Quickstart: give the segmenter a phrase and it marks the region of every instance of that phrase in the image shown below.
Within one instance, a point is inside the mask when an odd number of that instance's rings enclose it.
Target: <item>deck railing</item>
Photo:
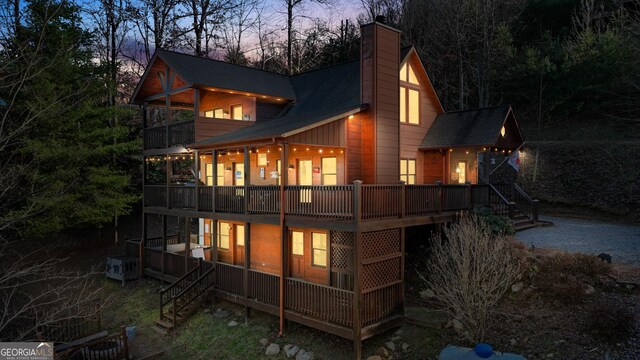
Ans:
[[[144,251],[144,267],[156,272],[161,272],[163,269],[163,252],[161,249],[145,248]]]
[[[169,187],[169,207],[174,208],[195,209],[195,187],[191,186],[186,186],[174,185]]]
[[[260,302],[262,302],[270,305],[279,306],[279,288],[280,290],[279,282],[280,276],[255,270],[248,270],[249,282],[248,297]]]
[[[159,296],[160,302],[159,304],[160,316],[161,321],[164,317],[164,307],[171,302],[173,298],[179,294],[199,278],[199,270],[201,270],[197,267],[192,269],[170,285],[160,290]]]
[[[406,191],[406,215],[422,215],[434,213],[438,213],[439,209],[441,196],[441,186],[435,185],[409,185],[405,187]]]
[[[396,218],[401,216],[401,207],[402,185],[362,185],[362,219]]]
[[[307,316],[344,326],[349,327],[353,326],[353,292],[312,283],[292,278],[287,278],[285,282],[285,308]]]
[[[248,186],[249,200],[249,213],[264,214],[280,214],[280,186]]]
[[[400,312],[403,300],[402,287],[400,283],[396,283],[391,285],[363,293],[363,314],[362,318],[363,326],[371,325],[384,319],[392,315]]]
[[[200,269],[196,268],[196,273],[202,273],[200,277],[194,280],[189,284],[179,293],[172,297],[172,320],[174,328],[177,326],[177,314],[215,284],[215,269],[211,268],[203,272]]]
[[[243,267],[222,263],[216,261],[215,268],[215,272],[216,280],[215,285],[216,289],[222,290],[229,293],[237,295],[244,295],[243,282]]]
[[[144,149],[156,149],[179,146],[184,146],[193,143],[195,139],[195,135],[194,120],[172,124],[146,128],[143,130],[144,136],[143,135]]]
[[[430,184],[412,185],[394,184],[390,185],[360,185],[361,220],[372,220],[398,218],[405,216],[419,216],[442,212],[450,212],[471,209],[476,204],[487,206],[491,200],[489,185],[478,185],[460,184],[446,185]],[[145,190],[145,206],[167,206],[166,196],[169,196],[169,207],[181,209],[220,213],[278,215],[281,210],[280,187],[275,185],[265,186],[260,185],[238,186],[170,186],[146,185]],[[293,185],[285,187],[285,214],[290,216],[347,221],[354,220],[354,193],[356,185],[312,186]],[[196,210],[196,193],[198,202]],[[402,208],[404,202],[404,212]]]
[[[287,215],[300,216],[309,216],[336,219],[353,219],[353,214],[352,200],[353,198],[353,185],[309,186],[295,185],[286,187],[286,207],[285,212]]]
[[[144,206],[162,207],[166,207],[167,203],[167,185],[144,185]]]
[[[217,186],[214,188],[215,194],[215,212],[238,213],[244,213],[244,186]]]

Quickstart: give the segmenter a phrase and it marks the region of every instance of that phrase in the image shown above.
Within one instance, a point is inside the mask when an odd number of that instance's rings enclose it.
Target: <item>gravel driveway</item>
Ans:
[[[541,219],[553,222],[555,226],[528,229],[517,233],[515,237],[530,246],[554,248],[572,252],[579,252],[597,255],[601,253],[606,253],[612,256],[613,262],[620,262],[640,266],[640,226],[612,224],[589,220],[547,216],[541,216]]]

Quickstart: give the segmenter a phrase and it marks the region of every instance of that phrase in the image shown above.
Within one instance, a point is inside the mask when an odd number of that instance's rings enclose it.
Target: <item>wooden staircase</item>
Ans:
[[[180,324],[186,321],[189,317],[201,304],[207,297],[212,289],[215,282],[215,269],[212,263],[201,261],[199,265],[193,269],[189,271],[175,282],[160,291],[160,314],[159,319],[155,321],[158,330],[163,333],[168,333],[172,331]]]
[[[532,198],[519,186],[515,183],[509,183],[505,184],[489,184],[489,203],[490,207],[495,214],[509,217],[512,220],[515,232],[539,226],[543,223],[539,221],[538,206],[538,200]]]

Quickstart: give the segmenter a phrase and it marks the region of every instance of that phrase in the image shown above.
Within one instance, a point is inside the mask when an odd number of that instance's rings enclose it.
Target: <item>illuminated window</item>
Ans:
[[[415,184],[416,174],[416,159],[400,159],[400,180],[404,182],[409,185]]]
[[[216,179],[217,177],[216,184],[218,186],[224,186],[225,184],[225,170],[224,163],[218,163],[217,166],[217,170]]]
[[[245,229],[244,225],[235,225],[235,237],[236,245],[239,246],[244,246],[245,244]]]
[[[326,267],[327,265],[327,235],[324,233],[312,233],[312,265]]]
[[[502,126],[500,132],[501,135],[504,139],[506,136],[506,130],[504,126]]]
[[[229,229],[230,227],[228,223],[220,222],[218,224],[218,248],[224,250],[228,250],[229,248]]]
[[[294,255],[300,255],[300,256],[304,255],[304,236],[303,232],[297,231],[292,231],[291,234],[291,253]]]
[[[267,154],[265,153],[259,153],[257,156],[257,160],[258,166],[266,166],[267,164]]]
[[[213,110],[213,116],[216,118],[224,118],[224,110],[221,108],[217,108]]]
[[[205,166],[205,185],[209,186],[213,185],[213,164],[210,163],[206,163]]]
[[[235,120],[242,120],[243,118],[243,109],[241,104],[237,105],[232,105],[231,108],[231,118]]]
[[[401,82],[407,82],[410,84],[415,85],[419,85],[419,82],[413,68],[410,64],[406,63],[401,67],[400,74],[399,78]]]
[[[419,104],[420,100],[419,91],[414,89],[403,86],[400,86],[400,122],[404,123],[415,124],[420,124],[420,106]]]
[[[322,185],[337,185],[337,157],[326,157],[322,159]]]

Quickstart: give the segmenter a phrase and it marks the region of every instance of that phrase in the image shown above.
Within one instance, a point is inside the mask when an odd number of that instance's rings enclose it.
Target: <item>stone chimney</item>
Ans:
[[[384,184],[397,183],[399,179],[399,79],[400,47],[400,31],[384,24],[384,17],[376,17],[376,22],[361,26],[361,100],[363,104],[369,104],[369,109],[362,116],[362,180],[366,183],[377,183]]]

